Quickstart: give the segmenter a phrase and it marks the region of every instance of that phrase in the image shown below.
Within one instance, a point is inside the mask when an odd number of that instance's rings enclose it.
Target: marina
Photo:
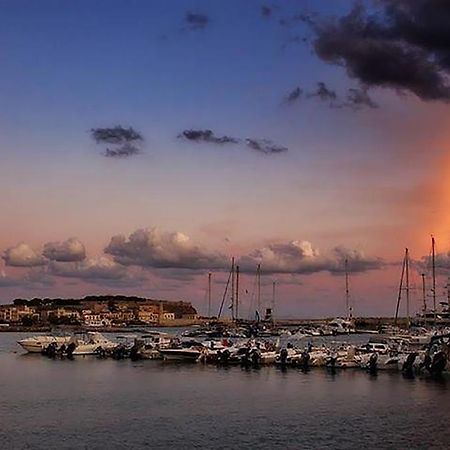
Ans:
[[[27,448],[40,449],[79,448],[81,438],[83,445],[93,449],[111,448],[176,448],[187,447],[224,449],[242,447],[257,447],[271,449],[333,448],[340,449],[353,448],[355,440],[368,448],[446,448],[450,435],[447,427],[441,425],[449,415],[449,383],[446,378],[434,379],[426,376],[404,377],[398,372],[380,370],[375,376],[360,370],[294,369],[283,370],[276,366],[248,366],[137,360],[81,356],[74,359],[49,358],[23,352],[16,342],[26,337],[21,333],[0,334],[0,389],[2,393],[0,441],[3,448]],[[358,345],[370,337],[354,335],[346,338]],[[26,431],[17,434],[18,428]]]
[[[18,344],[29,354],[40,354],[52,359],[60,359],[90,356],[102,359],[162,360],[168,362],[209,364],[220,366],[260,367],[273,365],[282,369],[293,368],[305,371],[315,368],[323,368],[334,371],[338,369],[361,369],[373,375],[380,370],[399,372],[407,376],[419,376],[435,378],[450,377],[450,329],[446,328],[432,330],[423,328],[406,330],[391,328],[377,334],[326,333],[320,328],[269,330],[265,327],[260,329],[257,324],[237,327],[212,326],[201,328],[187,329],[176,334],[154,330],[144,333],[104,337],[101,333],[95,332],[62,336],[44,335],[33,336],[19,340]]]

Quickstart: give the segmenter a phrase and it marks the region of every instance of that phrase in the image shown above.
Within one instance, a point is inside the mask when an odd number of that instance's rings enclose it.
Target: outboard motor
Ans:
[[[136,361],[140,359],[141,359],[139,352],[140,348],[140,346],[136,343],[134,343],[130,350],[130,358],[132,361]]]
[[[433,357],[432,362],[430,368],[430,372],[433,376],[438,377],[440,377],[447,364],[447,358],[444,352],[442,351],[438,351]]]
[[[59,353],[61,359],[64,358],[64,355],[66,351],[66,344],[65,346],[64,342],[58,350],[58,354]]]
[[[73,359],[73,353],[76,348],[76,344],[74,342],[70,342],[72,343],[68,344],[66,352],[69,359]]]
[[[248,348],[246,348],[244,353],[242,354],[241,359],[241,365],[245,367],[248,367],[250,364],[250,352]]]
[[[228,349],[224,349],[226,350],[221,351],[218,358],[219,358],[219,361],[221,364],[228,365],[230,357],[230,352]]]
[[[259,350],[254,349],[251,353],[251,358],[252,364],[254,367],[258,367],[261,361],[261,358]]]
[[[282,348],[280,352],[280,362],[283,367],[285,367],[287,364],[288,352],[286,348]]]
[[[327,365],[330,369],[331,367],[332,372],[334,372],[336,368],[337,359],[337,355],[335,354],[334,354],[330,356],[327,362]]]
[[[50,358],[54,358],[56,357],[57,347],[56,343],[53,342],[49,344],[45,350],[45,354]]]
[[[402,369],[404,375],[412,377],[414,373],[414,363],[417,356],[417,353],[414,352],[409,354],[403,364]]]
[[[376,374],[377,372],[377,365],[378,355],[377,353],[373,353],[370,355],[368,367],[370,375],[371,374]]]
[[[106,358],[106,350],[101,346],[99,346],[99,347],[95,349],[95,352],[98,357],[102,359]]]
[[[117,360],[120,360],[125,358],[125,347],[121,344],[120,344],[116,346],[113,351],[112,357]]]
[[[303,372],[307,372],[309,369],[310,356],[308,352],[306,351],[304,352],[303,352],[300,363],[301,368]]]

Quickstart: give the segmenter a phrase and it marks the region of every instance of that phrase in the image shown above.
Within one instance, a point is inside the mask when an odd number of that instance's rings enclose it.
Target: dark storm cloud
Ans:
[[[106,148],[105,153],[104,151],[104,156],[111,158],[126,158],[141,153],[141,149],[131,144],[128,143],[123,145],[116,148]]]
[[[303,90],[299,87],[297,87],[291,91],[284,99],[284,103],[291,104],[295,103],[296,102],[300,99],[303,94]]]
[[[314,17],[312,14],[300,13],[288,18],[286,18],[280,19],[279,24],[282,26],[291,26],[301,22],[305,23],[311,26],[315,25],[316,22]]]
[[[207,27],[209,23],[209,17],[205,14],[199,13],[195,13],[188,11],[185,16],[185,21],[186,27],[190,30],[201,30]]]
[[[378,0],[374,2],[377,8],[376,14],[370,14],[361,3],[357,3],[349,14],[340,18],[311,24],[316,34],[314,48],[317,55],[327,63],[339,65],[345,68],[349,76],[358,80],[367,87],[383,87],[412,93],[423,100],[450,101],[450,0]]]
[[[217,144],[226,144],[230,143],[235,144],[239,142],[239,139],[233,137],[227,136],[216,136],[212,130],[198,130],[190,129],[188,130],[184,130],[178,137],[191,141],[198,142],[205,142]]]
[[[320,99],[322,101],[331,103],[336,101],[337,99],[337,95],[335,91],[327,87],[327,85],[323,82],[318,82],[317,84],[317,88],[312,92],[308,94],[308,98],[316,97]]]
[[[261,153],[268,154],[275,154],[284,152],[288,151],[288,148],[283,146],[278,145],[267,139],[260,139],[248,138],[244,141],[248,147]]]
[[[106,128],[91,128],[91,134],[92,138],[98,143],[117,144],[122,144],[128,142],[144,141],[142,135],[132,127],[127,128],[117,125],[117,126]]]
[[[272,8],[266,5],[262,5],[264,6],[261,6],[261,14],[262,16],[267,18],[271,16],[272,14]]]
[[[356,111],[365,108],[379,108],[376,102],[370,97],[366,88],[353,87],[348,89],[344,100],[338,95],[336,91],[330,88],[323,82],[317,82],[316,88],[312,91],[306,93],[306,99],[315,99],[326,104],[331,108],[348,108]],[[292,91],[283,99],[284,103],[291,104],[300,99],[303,94],[303,91],[299,86]]]
[[[132,127],[125,128],[119,125],[118,126],[103,128],[91,128],[91,135],[94,141],[98,144],[105,145],[106,147],[103,152],[103,156],[111,158],[126,158],[141,153],[141,149],[140,146],[144,140],[142,134]]]
[[[356,88],[349,88],[348,91],[345,106],[355,109],[360,109],[365,107],[372,108],[378,108],[378,104],[374,102],[372,98],[369,95],[366,89]]]

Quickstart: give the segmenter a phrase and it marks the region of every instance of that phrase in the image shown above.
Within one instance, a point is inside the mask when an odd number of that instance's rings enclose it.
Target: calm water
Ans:
[[[319,369],[304,374],[294,370],[282,372],[274,368],[246,370],[236,367],[225,369],[195,365],[164,364],[158,361],[133,362],[129,361],[99,360],[89,357],[83,359],[55,361],[36,355],[23,355],[15,341],[24,334],[0,333],[0,449],[107,449],[168,448],[244,448],[289,449],[312,448],[329,449],[372,448],[450,448],[450,382],[438,382],[421,379],[407,380],[398,374],[380,374],[374,378],[365,373],[351,370],[333,375]]]

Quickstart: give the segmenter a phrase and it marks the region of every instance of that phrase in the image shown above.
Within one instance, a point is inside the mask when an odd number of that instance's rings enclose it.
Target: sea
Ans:
[[[313,369],[306,373],[293,369],[283,371],[274,367],[264,367],[259,369],[227,368],[194,364],[165,363],[161,361],[101,360],[94,357],[79,357],[74,360],[52,360],[42,356],[25,354],[15,341],[28,336],[23,333],[0,333],[0,449],[253,449],[450,449],[450,380],[432,380],[424,378],[405,378],[399,373],[379,373],[375,376],[356,369],[341,370],[333,374],[324,369]]]

